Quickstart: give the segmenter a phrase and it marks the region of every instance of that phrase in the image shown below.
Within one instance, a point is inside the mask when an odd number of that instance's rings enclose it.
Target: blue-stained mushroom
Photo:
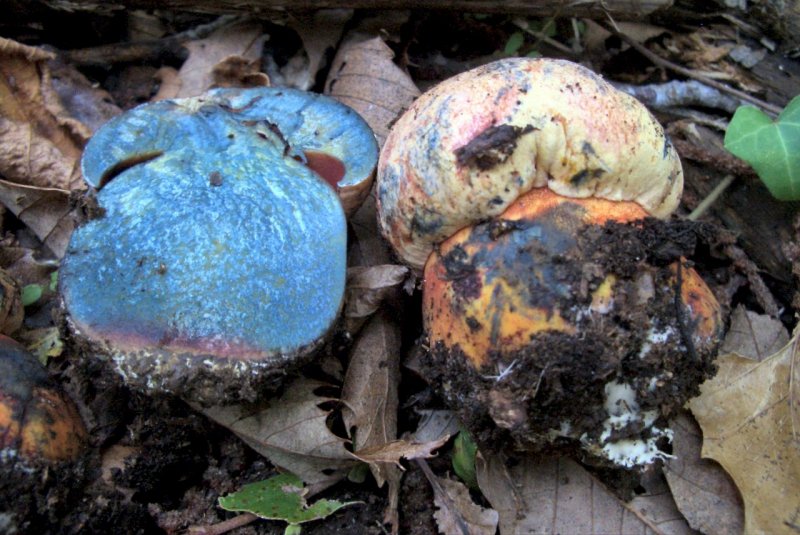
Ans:
[[[283,376],[309,360],[324,343],[337,321],[344,292],[346,264],[346,217],[337,194],[369,184],[378,155],[372,131],[351,109],[323,96],[286,89],[260,88],[245,90],[219,90],[203,97],[159,102],[138,107],[105,125],[88,144],[82,162],[85,179],[94,188],[102,216],[85,223],[74,232],[59,275],[67,326],[88,352],[110,361],[128,385],[144,390],[173,393],[203,405],[252,400],[280,383]]]

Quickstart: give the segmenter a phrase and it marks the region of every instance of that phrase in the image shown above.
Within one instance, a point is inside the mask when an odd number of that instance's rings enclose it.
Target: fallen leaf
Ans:
[[[260,71],[260,59],[249,60],[240,56],[232,56],[222,60],[212,68],[211,74],[212,82],[212,87],[241,87],[248,88],[269,86],[270,82],[269,77],[264,73]]]
[[[409,273],[409,269],[405,266],[389,264],[371,266],[357,266],[348,268],[347,273],[344,314],[345,324],[345,329],[351,333],[356,333],[361,329],[365,321],[376,312],[385,299],[396,293],[405,280]]]
[[[331,412],[318,406],[334,399],[315,395],[314,391],[328,384],[302,377],[286,386],[283,396],[271,399],[258,406],[233,405],[229,406],[204,408],[197,406],[193,407],[216,422],[232,431],[257,452],[266,457],[275,465],[298,476],[308,485],[317,489],[332,485],[344,477],[357,462],[345,447],[346,441],[332,433],[325,422]]]
[[[301,38],[308,60],[307,68],[302,71],[302,76],[298,76],[291,80],[291,86],[308,91],[315,83],[318,73],[325,64],[328,52],[333,51],[340,40],[345,26],[353,15],[353,9],[319,9],[309,12],[297,12],[289,15],[287,26],[295,31]]]
[[[445,436],[452,436],[459,432],[460,428],[460,423],[454,411],[448,410],[420,410],[421,418],[416,429],[410,438],[419,442],[425,442],[438,440]]]
[[[398,387],[400,379],[399,363],[400,337],[400,328],[398,322],[384,313],[372,317],[354,345],[344,380],[341,398],[343,403],[342,414],[348,432],[352,433],[354,450],[358,451],[366,448],[384,445],[393,441],[397,438]],[[383,470],[372,469],[379,487],[383,485],[384,478]]]
[[[181,81],[181,86],[176,97],[188,97],[200,95],[215,86],[214,71],[220,63],[227,61],[234,57],[247,64],[260,59],[264,42],[266,37],[260,24],[252,22],[237,22],[218,29],[206,38],[189,42],[185,45],[189,52],[189,56],[179,70],[179,77]],[[248,75],[254,74],[249,70]]]
[[[349,252],[348,266],[371,266],[391,263],[391,254],[387,243],[382,237],[378,229],[376,205],[374,195],[369,195],[365,200],[362,205],[349,220],[355,238]]]
[[[434,457],[435,455],[434,450],[438,449],[449,440],[449,436],[445,436],[438,440],[422,443],[404,440],[397,440],[382,444],[361,449],[354,452],[353,455],[360,460],[370,463],[392,463],[399,464],[401,459],[418,459]]]
[[[305,497],[307,491],[303,486],[301,479],[292,474],[279,474],[268,479],[244,485],[241,489],[218,499],[221,507],[227,511],[244,512],[252,513],[263,519],[286,521],[289,525],[295,525],[325,518],[342,508],[360,502],[340,502],[335,500],[323,499],[318,500],[311,504],[307,503]]]
[[[62,355],[64,348],[64,343],[57,327],[47,327],[22,331],[17,337],[26,347],[43,365],[47,365],[49,359],[59,357]]]
[[[63,256],[74,225],[69,213],[69,192],[85,188],[80,173],[79,162],[83,146],[91,133],[89,129],[70,116],[61,103],[57,93],[52,87],[48,62],[54,58],[53,54],[0,37],[0,156],[0,201],[35,233],[57,258]]]
[[[701,458],[702,435],[699,427],[690,415],[681,413],[669,423],[674,433],[673,440],[673,455],[665,462],[664,473],[678,508],[692,528],[704,533],[739,534],[744,530],[744,516],[742,500],[736,487],[728,474],[716,462]]]
[[[539,456],[514,459],[514,463],[507,466],[502,457],[494,456],[487,458],[479,453],[476,462],[478,483],[481,491],[499,515],[500,534],[505,535],[524,533],[596,533],[611,534],[688,533],[688,531],[673,531],[677,519],[673,516],[649,516],[662,511],[655,509],[644,514],[640,511],[631,509],[621,502],[576,462],[566,457],[558,458]]]
[[[395,119],[421,94],[408,75],[393,63],[393,51],[378,37],[364,39],[362,35],[345,42],[340,48],[333,62],[325,87],[325,93],[348,105],[361,115],[374,131],[379,142],[381,147]]]
[[[646,523],[660,535],[695,535],[677,506],[661,470],[656,465],[651,465],[642,475],[639,486],[645,490],[627,502],[623,502],[623,506],[632,512]]]
[[[773,354],[789,342],[789,334],[781,322],[769,316],[746,310],[744,306],[738,306],[731,316],[731,325],[719,350],[719,354],[735,353],[754,360],[760,361]]]
[[[434,515],[440,533],[449,534],[492,535],[496,533],[499,518],[497,511],[479,506],[473,502],[468,489],[463,483],[445,478],[434,477],[441,489],[437,489],[434,485],[434,504],[437,509]]]
[[[798,340],[796,332],[791,342],[760,363],[732,353],[718,357],[716,363],[719,369],[715,377],[701,385],[701,394],[688,403],[703,431],[702,455],[720,463],[730,475],[741,493],[745,509],[745,533],[797,533],[800,529],[800,446],[798,439],[800,427],[800,365],[798,360]]]
[[[48,62],[52,87],[70,118],[73,118],[86,127],[92,133],[112,118],[120,114],[122,110],[114,104],[109,93],[90,81],[72,65],[64,63],[59,58]]]

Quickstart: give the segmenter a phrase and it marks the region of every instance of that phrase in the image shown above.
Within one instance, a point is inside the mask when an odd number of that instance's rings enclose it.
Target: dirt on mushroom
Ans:
[[[536,293],[526,298],[540,306],[550,305],[549,315],[557,311],[574,330],[545,329],[533,335],[522,347],[506,352],[500,343],[493,345],[481,367],[467,364],[475,360],[456,342],[436,341],[425,358],[425,372],[439,386],[449,404],[454,407],[479,444],[488,451],[505,449],[542,450],[577,448],[580,438],[599,441],[608,412],[603,408],[604,389],[610,381],[633,385],[642,411],[656,409],[666,418],[680,408],[686,399],[698,393],[698,385],[715,371],[711,361],[716,343],[700,345],[695,342],[701,325],[687,321],[683,281],[675,275],[675,262],[689,270],[683,259],[693,256],[699,245],[713,238],[713,228],[684,221],[665,222],[649,218],[635,223],[607,222],[604,226],[590,225],[578,230],[575,248],[567,248],[551,262],[550,280],[528,284]],[[453,284],[454,302],[474,300],[480,279],[472,276],[470,264],[474,259],[455,247],[442,259],[449,275],[459,277]],[[587,319],[587,304],[609,274],[617,279],[613,291],[614,308],[608,317]],[[649,434],[640,421],[613,430],[602,440],[611,441]],[[673,328],[677,335],[671,344],[651,343],[646,337],[654,320],[662,333]],[[497,241],[500,223],[496,220],[480,225],[473,232],[477,240]],[[641,283],[636,277],[646,265],[653,278],[654,295],[643,306]],[[543,270],[531,266],[525,267],[517,260],[516,272],[541,277]],[[548,284],[568,289],[555,296]],[[467,322],[471,330],[482,328],[477,321]],[[526,224],[520,221],[505,225],[519,229]],[[566,421],[571,429],[561,436]],[[591,459],[602,467],[604,460]]]

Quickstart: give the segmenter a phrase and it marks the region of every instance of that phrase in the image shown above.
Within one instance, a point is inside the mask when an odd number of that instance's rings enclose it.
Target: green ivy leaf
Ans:
[[[517,31],[510,35],[504,49],[504,53],[509,56],[516,55],[524,43],[524,36],[521,31]]]
[[[23,287],[21,293],[21,300],[24,307],[26,307],[35,303],[40,299],[43,293],[43,290],[41,286],[37,284],[30,284]]]
[[[758,109],[751,106],[739,107],[732,118],[724,139],[725,148],[738,157],[748,162],[756,171],[774,197],[781,200],[800,200],[800,95],[791,101],[775,121]]]
[[[262,481],[245,485],[239,490],[226,496],[219,498],[219,505],[227,511],[248,512],[265,519],[272,520],[281,520],[293,525],[325,518],[343,507],[361,502],[347,502],[343,503],[335,500],[318,500],[310,506],[306,504],[304,496],[305,491],[302,481],[294,474],[284,473]]]
[[[453,456],[452,463],[454,471],[470,488],[477,488],[477,483],[475,462],[477,447],[475,443],[467,432],[462,429],[457,436],[454,443]]]

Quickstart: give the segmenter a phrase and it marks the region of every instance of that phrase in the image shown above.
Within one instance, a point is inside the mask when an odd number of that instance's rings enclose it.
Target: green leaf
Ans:
[[[517,31],[510,35],[504,49],[504,53],[507,55],[515,55],[520,49],[524,43],[525,38],[521,31]]]
[[[475,443],[467,432],[462,429],[457,436],[454,443],[453,457],[452,461],[454,472],[471,488],[477,488],[477,483],[475,462],[477,447]]]
[[[298,535],[302,532],[302,528],[300,525],[294,524],[290,524],[285,527],[284,535]]]
[[[43,290],[41,286],[37,284],[29,284],[22,288],[21,296],[21,300],[24,307],[26,307],[33,304],[39,300],[43,294]]]
[[[324,518],[346,506],[361,502],[348,502],[344,503],[334,500],[319,500],[309,506],[305,502],[304,495],[305,491],[302,481],[292,474],[284,473],[262,481],[245,485],[239,490],[226,496],[219,498],[219,504],[224,510],[242,512],[249,512],[265,519],[274,520],[283,520],[290,524],[298,524]]]
[[[51,273],[50,278],[49,290],[52,292],[56,292],[57,288],[58,280],[58,271],[55,271]]]
[[[750,106],[739,107],[735,113],[726,132],[724,142],[725,148],[738,157],[748,162],[756,171],[774,197],[781,200],[800,200],[800,95],[789,103],[775,122],[757,108]]]

